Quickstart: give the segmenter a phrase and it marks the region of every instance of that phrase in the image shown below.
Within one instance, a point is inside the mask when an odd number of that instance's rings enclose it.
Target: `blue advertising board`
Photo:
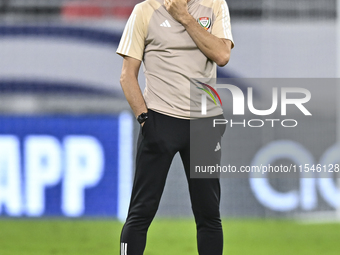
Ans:
[[[32,116],[0,116],[0,216],[19,217],[116,217],[123,220],[127,210],[131,187],[132,163],[133,120],[131,113],[125,112],[118,115],[54,115]]]

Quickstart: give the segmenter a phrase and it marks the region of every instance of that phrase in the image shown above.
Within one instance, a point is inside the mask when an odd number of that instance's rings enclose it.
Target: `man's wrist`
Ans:
[[[148,113],[146,112],[141,113],[138,117],[137,115],[137,121],[140,123],[138,124],[143,124],[148,118]]]
[[[188,12],[185,16],[184,14],[183,16],[179,22],[184,26],[187,26],[191,21],[192,23],[193,18]]]

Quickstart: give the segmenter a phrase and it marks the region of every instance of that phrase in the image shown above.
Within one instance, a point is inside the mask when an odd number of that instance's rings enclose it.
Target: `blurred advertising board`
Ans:
[[[131,187],[133,130],[131,113],[124,112],[117,115],[49,115],[27,116],[0,116],[0,216],[21,217],[113,217],[124,218],[127,208],[127,204]]]

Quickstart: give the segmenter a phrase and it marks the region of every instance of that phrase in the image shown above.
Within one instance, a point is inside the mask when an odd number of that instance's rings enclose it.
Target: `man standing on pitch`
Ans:
[[[223,236],[219,210],[220,198],[220,184],[218,178],[204,179],[198,179],[190,178],[190,123],[191,119],[190,102],[190,78],[216,78],[216,65],[223,66],[228,63],[231,49],[234,45],[231,33],[229,11],[225,0],[147,0],[136,5],[128,21],[118,48],[117,53],[124,57],[121,78],[121,85],[125,95],[141,127],[137,145],[136,168],[128,216],[121,235],[121,255],[142,255],[145,248],[147,230],[157,211],[170,165],[175,154],[179,152],[184,166],[189,188],[191,203],[197,227],[197,239],[198,251],[200,255],[221,255],[223,248]],[[223,132],[211,132],[213,137],[209,138],[213,145],[204,146],[216,163],[220,161],[220,147],[215,147],[220,142]],[[143,60],[146,86],[143,97],[138,82],[138,71]],[[222,114],[221,107],[209,108],[209,113],[203,118],[208,120]]]

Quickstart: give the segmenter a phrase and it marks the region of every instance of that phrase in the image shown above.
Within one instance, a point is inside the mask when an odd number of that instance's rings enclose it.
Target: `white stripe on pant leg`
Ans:
[[[121,255],[127,255],[127,243],[121,243]]]

